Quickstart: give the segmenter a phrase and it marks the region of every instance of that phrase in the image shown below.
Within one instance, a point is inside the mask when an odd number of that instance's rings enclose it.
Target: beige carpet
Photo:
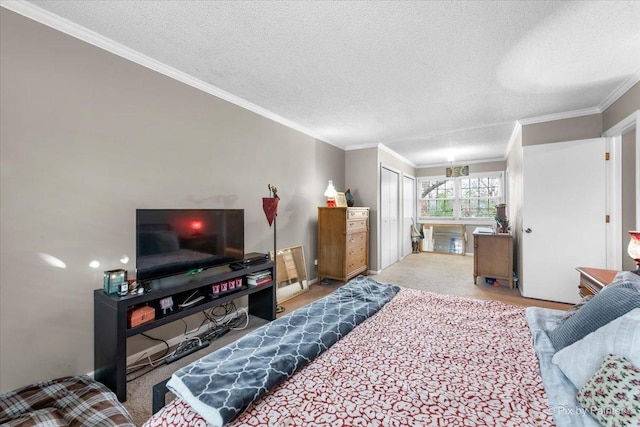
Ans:
[[[569,305],[524,298],[520,296],[518,289],[511,290],[504,286],[497,287],[486,284],[483,278],[478,278],[478,285],[473,284],[473,257],[456,255],[422,253],[410,255],[377,275],[369,276],[380,282],[397,284],[405,287],[437,293],[489,300],[497,300],[511,304],[529,306],[538,306],[550,308],[567,309]],[[163,365],[127,385],[127,400],[124,404],[138,426],[142,425],[151,415],[152,395],[152,386],[168,377],[177,369],[233,341],[266,322],[261,319],[252,317],[249,327],[242,331],[232,331],[206,348],[169,365]],[[332,292],[339,287],[341,283],[312,285],[306,293],[282,303],[286,310],[284,314]],[[174,397],[167,394],[167,403]],[[577,290],[578,275],[576,272],[576,292]]]

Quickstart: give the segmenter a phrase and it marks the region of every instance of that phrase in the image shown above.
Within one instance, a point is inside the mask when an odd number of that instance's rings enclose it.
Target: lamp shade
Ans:
[[[325,197],[333,199],[336,197],[337,193],[337,192],[333,184],[332,180],[329,180],[328,186],[324,194]]]

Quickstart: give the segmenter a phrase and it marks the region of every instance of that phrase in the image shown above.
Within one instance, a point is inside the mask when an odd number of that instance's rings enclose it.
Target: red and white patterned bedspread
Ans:
[[[539,371],[538,363],[523,308],[492,301],[483,301],[440,295],[403,288],[394,299],[302,370],[254,403],[230,425],[237,426],[526,426],[554,426]],[[196,414],[181,399],[176,399],[145,423],[145,427],[162,426],[206,426],[205,421]]]

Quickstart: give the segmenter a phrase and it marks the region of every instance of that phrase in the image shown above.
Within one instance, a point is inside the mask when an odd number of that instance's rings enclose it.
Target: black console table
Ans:
[[[94,294],[94,371],[95,379],[103,383],[113,391],[121,402],[126,401],[126,380],[127,338],[208,309],[219,306],[243,296],[248,296],[249,314],[270,321],[276,318],[276,293],[274,281],[255,287],[249,287],[245,276],[250,273],[267,270],[271,270],[271,277],[275,278],[275,262],[267,261],[263,263],[235,271],[226,266],[215,267],[191,278],[184,278],[167,286],[153,286],[150,293],[123,296],[105,294],[103,289],[95,289]],[[128,317],[129,311],[144,306],[152,307],[155,311],[155,319],[129,328]],[[242,278],[242,287],[238,290],[216,296],[212,296],[212,284],[218,283],[238,278]],[[173,310],[164,314],[160,306],[160,300],[171,296],[174,303]],[[200,296],[205,297],[190,307],[178,308],[179,304],[188,298],[192,300]]]

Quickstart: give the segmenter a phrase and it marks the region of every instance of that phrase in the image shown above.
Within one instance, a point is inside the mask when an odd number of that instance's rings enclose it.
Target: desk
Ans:
[[[585,267],[577,267],[576,269],[580,274],[580,280],[578,288],[580,297],[584,297],[588,295],[594,295],[601,291],[604,287],[612,282],[618,272],[619,271]]]

